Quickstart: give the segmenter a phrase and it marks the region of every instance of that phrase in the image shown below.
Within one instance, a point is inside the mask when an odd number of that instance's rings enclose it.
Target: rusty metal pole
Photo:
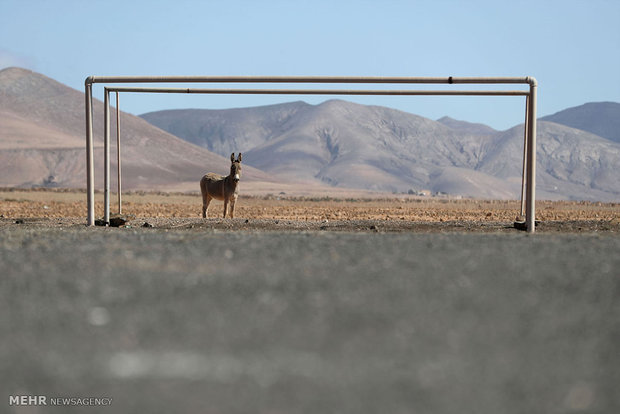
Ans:
[[[526,96],[525,122],[524,123],[524,143],[523,147],[522,170],[521,197],[521,202],[520,215],[519,219],[522,220],[525,215],[525,201],[526,197],[525,182],[527,172],[526,168],[527,162],[527,145],[528,141],[529,109],[529,96]]]
[[[94,226],[95,222],[94,203],[94,167],[93,134],[92,94],[92,84],[89,77],[85,82],[85,103],[86,147],[87,198],[87,226]]]
[[[535,78],[530,78],[530,90],[528,116],[529,114],[528,131],[527,158],[527,196],[526,215],[527,233],[535,233],[535,208],[536,164],[536,110],[537,88],[537,82]]]
[[[119,93],[117,90],[116,95],[116,120],[117,130],[116,128],[117,136],[117,172],[118,176],[117,180],[118,188],[118,213],[122,215],[121,196],[122,187],[121,182],[121,158],[120,135],[120,120],[119,97]]]
[[[104,88],[104,222],[107,227],[110,221],[110,103],[109,101],[110,93],[107,88]]]

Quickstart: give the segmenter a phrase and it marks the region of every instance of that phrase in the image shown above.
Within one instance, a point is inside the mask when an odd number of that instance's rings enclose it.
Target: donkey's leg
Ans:
[[[212,199],[213,198],[208,195],[205,197],[203,197],[203,201],[202,216],[203,218],[207,218],[208,216],[208,208],[210,203]]]
[[[230,218],[234,218],[234,216],[235,204],[237,199],[236,197],[232,197],[230,201]]]
[[[229,201],[227,197],[225,197],[224,200],[224,205],[223,218],[227,218],[226,217],[228,206],[228,201]]]

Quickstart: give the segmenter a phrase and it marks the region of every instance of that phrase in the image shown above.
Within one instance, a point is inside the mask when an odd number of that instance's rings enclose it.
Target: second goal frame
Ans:
[[[529,84],[529,90],[467,90],[357,89],[337,89],[245,88],[194,88],[139,86],[104,86],[104,221],[109,224],[110,204],[109,196],[110,192],[110,93],[116,93],[119,200],[119,211],[121,203],[120,196],[121,171],[120,160],[119,93],[160,93],[215,94],[306,95],[381,95],[404,96],[526,96],[522,189],[521,190],[521,214],[525,213],[527,233],[535,233],[536,141],[536,118],[537,80],[533,77],[345,77],[316,76],[312,77],[289,76],[129,76],[89,76],[85,81],[86,166],[87,184],[87,226],[93,226],[95,222],[94,203],[94,172],[92,87],[94,83],[109,84],[154,84],[169,83],[230,84],[369,84],[508,84]]]

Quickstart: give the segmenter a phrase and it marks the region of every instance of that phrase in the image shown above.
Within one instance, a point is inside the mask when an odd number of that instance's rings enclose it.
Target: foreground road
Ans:
[[[0,412],[27,412],[8,403],[10,395],[40,395],[48,397],[84,397],[112,398],[111,406],[40,408],[38,412],[101,412],[148,413],[189,412],[238,413],[511,413],[620,412],[620,353],[620,237],[612,235],[451,234],[212,231],[137,229],[67,229],[7,228],[0,233],[0,389],[4,393]]]

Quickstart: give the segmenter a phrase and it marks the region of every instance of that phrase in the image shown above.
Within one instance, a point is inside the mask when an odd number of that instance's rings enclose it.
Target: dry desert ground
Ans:
[[[122,193],[122,213],[131,219],[129,224],[135,227],[143,225],[166,228],[175,227],[218,227],[230,229],[254,228],[265,229],[320,229],[357,230],[364,229],[392,231],[495,230],[512,228],[520,210],[520,201],[458,199],[387,194],[375,197],[348,195],[342,198],[327,196],[306,196],[298,197],[282,194],[240,196],[235,211],[235,220],[222,220],[223,202],[215,200],[210,204],[208,221],[201,218],[201,196],[196,193],[140,192]],[[2,189],[0,193],[0,218],[4,224],[72,225],[86,224],[86,195],[84,191],[55,189]],[[618,232],[620,228],[620,203],[610,203],[575,201],[551,201],[539,200],[536,206],[537,218],[541,230],[574,232],[579,231],[603,231]],[[103,195],[97,192],[95,217],[103,217]],[[111,214],[118,213],[117,194],[111,194]]]

